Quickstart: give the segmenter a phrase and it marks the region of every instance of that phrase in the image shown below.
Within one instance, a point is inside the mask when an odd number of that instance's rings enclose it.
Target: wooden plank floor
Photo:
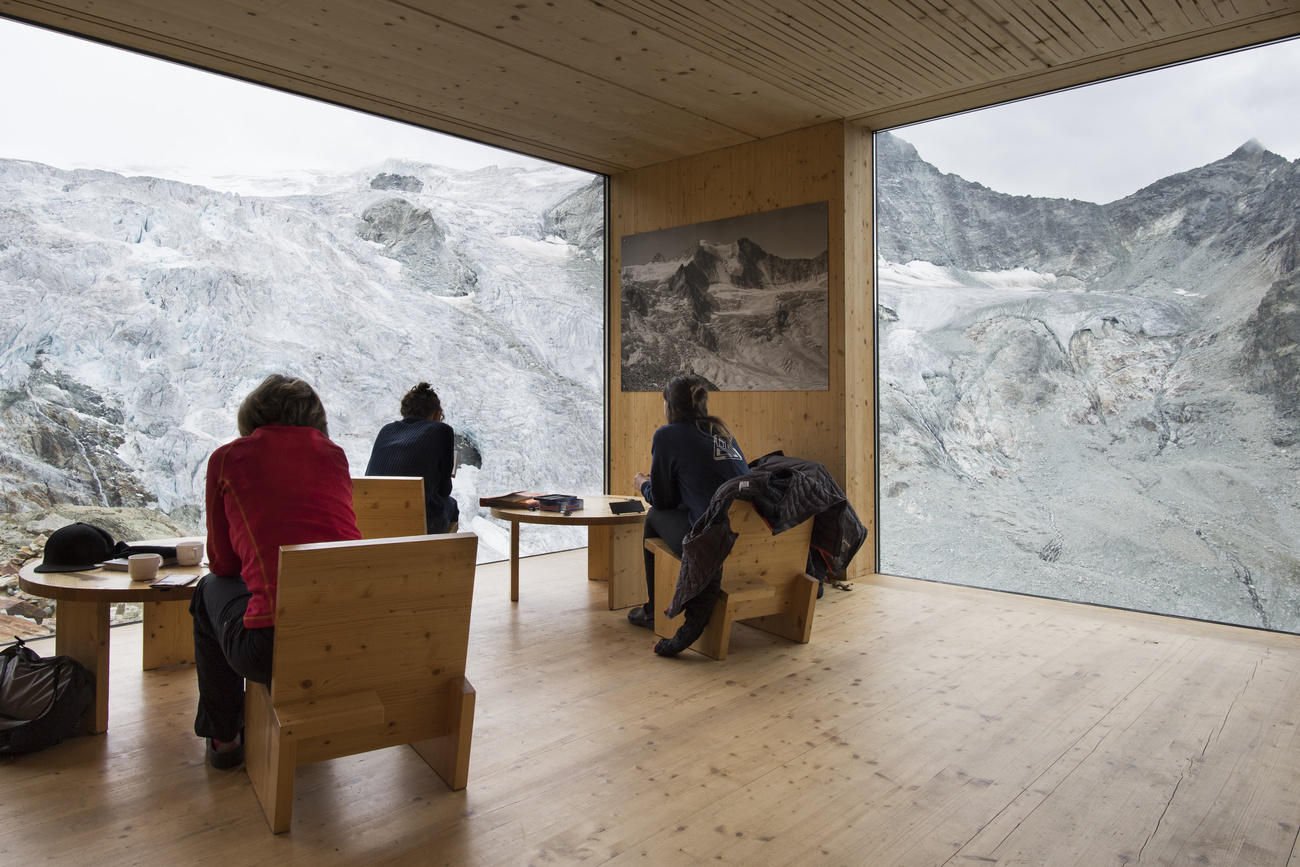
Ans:
[[[209,770],[190,730],[195,690],[192,668],[139,671],[140,626],[114,629],[110,731],[27,757],[0,760],[0,864],[122,864],[721,864],[765,865],[1126,864],[1299,865],[1300,801],[1300,639],[884,577],[819,600],[812,644],[800,647],[739,626],[727,661],[654,658],[651,635],[604,608],[605,585],[586,582],[583,551],[524,560],[520,603],[510,604],[505,564],[479,567],[468,676],[479,692],[469,788],[452,794],[408,747],[299,769],[291,832],[271,836],[244,773]]]

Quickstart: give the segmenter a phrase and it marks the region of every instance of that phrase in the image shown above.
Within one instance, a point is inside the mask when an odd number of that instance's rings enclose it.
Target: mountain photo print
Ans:
[[[738,391],[822,390],[828,388],[828,213],[826,201],[623,237],[621,247],[621,391],[658,391],[677,373],[697,373],[719,390]]]

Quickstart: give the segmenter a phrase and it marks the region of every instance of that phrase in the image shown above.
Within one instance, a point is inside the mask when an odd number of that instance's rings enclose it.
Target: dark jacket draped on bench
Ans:
[[[844,493],[822,464],[773,452],[750,463],[750,473],[724,482],[716,491],[705,513],[697,520],[683,541],[683,554],[676,592],[665,613],[671,617],[682,611],[685,603],[700,594],[719,570],[738,536],[730,528],[728,512],[735,499],[748,500],[776,535],[810,518],[814,518],[808,572],[818,579],[842,573],[865,541],[868,533]]]

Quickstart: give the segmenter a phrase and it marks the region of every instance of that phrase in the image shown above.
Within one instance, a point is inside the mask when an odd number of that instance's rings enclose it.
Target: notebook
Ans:
[[[151,587],[167,588],[170,587],[184,587],[198,580],[202,575],[198,572],[193,573],[175,572],[170,574],[160,577],[150,583]]]

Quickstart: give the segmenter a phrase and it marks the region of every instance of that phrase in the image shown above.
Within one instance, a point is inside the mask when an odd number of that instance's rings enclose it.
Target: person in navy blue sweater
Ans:
[[[651,472],[635,474],[634,485],[651,507],[646,516],[644,536],[662,538],[677,555],[681,556],[683,539],[694,523],[705,512],[714,493],[723,482],[748,472],[747,463],[732,433],[722,420],[709,414],[707,404],[708,382],[691,374],[672,378],[663,391],[666,424],[657,429],[653,437]],[[645,568],[648,602],[629,610],[628,620],[639,627],[654,628],[655,613],[653,553],[645,551]],[[696,611],[686,610],[687,618],[703,616],[706,623],[712,604],[712,593],[697,597]]]
[[[458,506],[452,495],[452,477],[456,468],[455,436],[452,428],[443,421],[443,412],[438,395],[427,382],[422,382],[406,393],[401,402],[401,419],[384,426],[377,435],[366,470],[366,476],[421,476],[424,480],[426,526],[428,533],[443,533],[455,531],[459,517]]]

